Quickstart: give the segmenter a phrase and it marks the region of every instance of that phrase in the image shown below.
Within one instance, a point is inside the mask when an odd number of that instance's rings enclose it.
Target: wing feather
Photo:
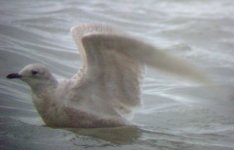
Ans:
[[[126,113],[130,112],[132,107],[138,106],[140,104],[140,100],[139,96],[140,90],[139,84],[141,76],[141,65],[145,64],[155,68],[174,73],[178,75],[187,77],[194,80],[202,82],[207,82],[207,80],[202,73],[195,69],[195,67],[187,62],[158,49],[151,45],[113,29],[105,25],[85,25],[72,28],[73,37],[80,51],[83,62],[83,73],[82,77],[86,85],[91,83],[93,84],[92,89],[96,94],[96,98],[105,99],[117,112]]]

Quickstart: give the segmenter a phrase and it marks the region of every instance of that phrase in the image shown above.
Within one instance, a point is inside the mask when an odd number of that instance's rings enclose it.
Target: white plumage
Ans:
[[[18,73],[9,74],[7,78],[19,78],[29,84],[32,89],[33,101],[39,113],[47,125],[59,127],[107,127],[118,126],[128,124],[125,116],[132,113],[133,108],[140,105],[140,89],[139,85],[141,76],[141,69],[143,65],[147,65],[151,67],[163,70],[201,82],[207,82],[203,74],[196,70],[194,66],[180,59],[126,34],[118,31],[106,25],[100,25],[89,24],[73,27],[71,30],[74,40],[81,53],[83,64],[79,72],[70,79],[60,82],[58,82],[44,65],[36,64],[32,64],[25,67]]]

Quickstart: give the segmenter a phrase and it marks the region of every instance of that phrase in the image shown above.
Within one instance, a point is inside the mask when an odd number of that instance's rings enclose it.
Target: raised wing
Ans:
[[[96,96],[88,98],[94,101],[104,101],[109,105],[106,107],[113,107],[117,112],[126,113],[130,112],[132,108],[140,104],[140,100],[139,95],[140,91],[139,84],[139,80],[141,76],[141,64],[145,64],[152,67],[190,78],[197,81],[206,82],[204,76],[191,65],[184,61],[168,54],[146,43],[120,32],[118,32],[107,26],[103,25],[85,25],[72,28],[73,37],[80,51],[83,60],[82,75],[79,86],[83,86],[84,91],[85,89],[93,92],[89,93]]]

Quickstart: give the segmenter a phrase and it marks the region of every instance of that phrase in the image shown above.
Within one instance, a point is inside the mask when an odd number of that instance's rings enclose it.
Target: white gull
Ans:
[[[32,97],[34,105],[44,121],[48,126],[59,127],[82,127],[86,128],[93,127],[111,127],[125,125],[129,123],[125,116],[132,113],[134,108],[140,105],[140,89],[139,84],[141,76],[141,70],[143,65],[147,65],[153,68],[163,70],[169,72],[201,82],[207,81],[203,75],[194,66],[189,63],[155,47],[106,25],[87,24],[74,27],[71,30],[74,40],[81,53],[81,57],[83,61],[83,65],[79,72],[70,79],[58,82],[55,78],[45,66],[40,64],[30,64],[17,73],[8,74],[7,78],[12,79],[17,78],[27,83],[32,88]]]

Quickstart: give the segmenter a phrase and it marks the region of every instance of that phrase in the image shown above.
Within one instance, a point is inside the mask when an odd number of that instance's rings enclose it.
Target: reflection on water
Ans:
[[[120,145],[125,144],[129,144],[133,143],[138,140],[141,136],[141,131],[139,128],[131,126],[122,126],[124,127],[107,128],[103,128],[85,129],[69,129],[67,130],[71,131],[76,134],[90,136],[90,137],[94,137],[100,139],[111,142],[112,144],[116,144]]]
[[[0,117],[0,127],[1,131],[0,133],[1,149],[42,149],[47,150],[54,148],[59,150],[68,149],[74,150],[81,149],[100,149],[104,150],[115,149],[148,149],[152,150],[159,149],[164,149],[168,150],[173,149],[189,149],[193,150],[202,149],[222,149],[229,150],[233,149],[232,139],[225,137],[225,135],[229,135],[234,134],[221,131],[220,130],[218,135],[212,131],[205,133],[192,133],[188,134],[184,131],[174,132],[167,130],[163,131],[160,129],[148,130],[150,129],[142,129],[134,127],[128,127],[89,129],[63,129],[49,128],[47,127],[30,125],[13,119]],[[226,145],[220,145],[218,142],[225,144]],[[191,128],[188,131],[195,130]],[[224,141],[220,140],[223,139]]]
[[[154,149],[179,150],[183,149],[190,150],[207,149],[211,150],[234,149],[234,122],[233,111],[234,71],[234,50],[234,29],[233,25],[234,1],[230,0],[193,0],[189,1],[149,0],[136,2],[131,0],[109,1],[96,0],[92,1],[83,1],[79,0],[61,1],[13,0],[9,1],[0,1],[0,123],[0,149],[56,149],[60,150],[67,149],[103,149],[127,149],[132,150],[139,149],[156,150]],[[10,81],[5,79],[6,74],[17,71],[24,66],[31,63],[43,63],[60,79],[71,77],[78,69],[80,65],[79,51],[77,50],[69,32],[70,27],[78,24],[91,22],[107,23],[116,26],[153,44],[175,54],[188,59],[206,72],[211,79],[215,81],[220,90],[227,94],[229,102],[223,103],[227,99],[220,95],[220,91],[213,92],[200,85],[195,85],[185,81],[171,78],[157,71],[145,70],[146,73],[142,88],[143,107],[139,109],[133,121],[138,127],[125,127],[101,129],[54,129],[44,126],[32,103],[29,87],[19,81]]]

